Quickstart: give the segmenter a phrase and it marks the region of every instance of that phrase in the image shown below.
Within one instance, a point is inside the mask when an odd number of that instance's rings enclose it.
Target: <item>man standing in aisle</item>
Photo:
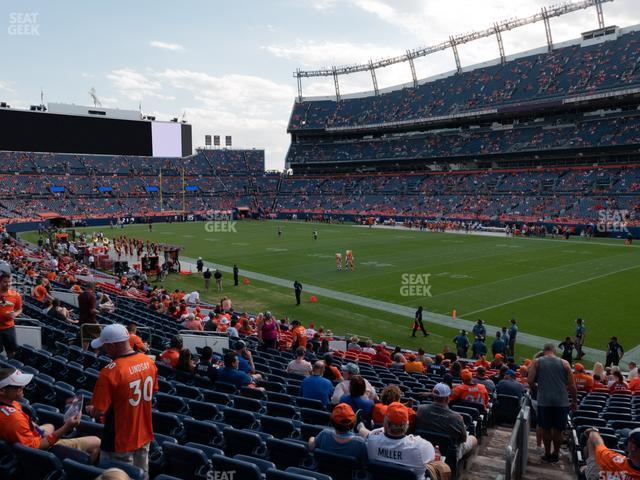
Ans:
[[[13,358],[17,350],[17,344],[15,328],[15,320],[22,312],[22,296],[15,290],[11,289],[12,275],[3,271],[0,275],[0,352],[4,349],[8,358]]]
[[[546,463],[559,463],[560,448],[563,442],[563,437],[570,406],[573,411],[577,406],[577,391],[571,367],[568,362],[557,357],[555,353],[555,344],[547,343],[544,347],[542,356],[534,361],[529,371],[528,380],[531,392],[537,391],[538,413],[538,424],[542,430],[542,436],[545,452],[542,460]],[[553,453],[551,450],[552,442],[554,447]],[[571,405],[569,401],[569,394],[571,398]]]
[[[128,463],[140,468],[144,471],[144,478],[148,480],[148,457],[150,444],[153,439],[152,414],[152,405],[153,395],[158,389],[156,366],[148,355],[141,353],[135,353],[130,346],[129,333],[123,325],[113,324],[104,327],[99,337],[91,342],[91,347],[95,349],[102,348],[113,361],[101,370],[93,391],[92,404],[87,407],[87,413],[94,418],[104,417],[105,421],[101,449],[101,458],[107,460],[111,459]]]

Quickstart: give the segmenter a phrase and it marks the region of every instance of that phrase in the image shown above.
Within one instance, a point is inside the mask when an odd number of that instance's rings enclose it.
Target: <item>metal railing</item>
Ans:
[[[527,397],[518,415],[505,453],[506,465],[505,480],[521,480],[525,474],[528,458],[528,445],[530,426],[530,409],[529,400]]]

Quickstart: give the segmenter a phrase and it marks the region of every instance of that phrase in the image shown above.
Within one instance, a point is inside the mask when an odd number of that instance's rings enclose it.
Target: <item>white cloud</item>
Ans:
[[[367,62],[371,59],[378,59],[401,54],[397,49],[365,42],[361,44],[346,42],[325,41],[319,42],[311,40],[304,41],[298,38],[292,45],[271,45],[260,47],[264,50],[279,58],[295,61],[302,66],[318,68],[322,66],[338,65]]]
[[[163,100],[174,100],[175,97],[162,94],[161,92],[163,88],[160,82],[153,80],[138,72],[129,68],[125,68],[112,71],[106,76],[112,82],[114,87],[120,94],[129,99],[134,100],[139,100],[145,97],[154,97]]]
[[[144,113],[155,114],[158,119],[169,118],[186,112],[186,118],[193,128],[194,146],[203,146],[204,134],[233,135],[234,146],[250,148],[265,148],[268,168],[282,169],[289,139],[285,132],[295,93],[293,86],[281,84],[268,79],[256,76],[236,74],[227,74],[216,76],[204,72],[182,69],[167,69],[162,71],[141,73],[131,69],[121,69],[113,76],[116,87],[124,95],[134,99],[137,93],[146,92],[147,96],[158,96],[158,92],[166,89],[180,99],[180,112],[166,113],[152,107]]]
[[[16,90],[11,87],[10,86],[9,82],[4,81],[0,81],[0,90],[11,94],[15,94],[16,92]]]
[[[181,44],[171,43],[160,41],[155,40],[148,43],[152,47],[162,49],[173,51],[179,51],[184,50],[184,48]]]
[[[325,11],[332,10],[339,2],[339,0],[307,0],[310,5],[316,10]]]

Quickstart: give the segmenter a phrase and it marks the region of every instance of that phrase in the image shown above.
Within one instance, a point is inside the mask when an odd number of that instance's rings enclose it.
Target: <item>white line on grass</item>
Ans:
[[[585,283],[619,273],[638,268],[640,267],[640,265],[634,265],[636,266],[629,267],[600,275],[588,278],[550,289],[545,290],[540,292],[517,298],[491,306],[470,312],[465,312],[465,316],[471,316],[476,314],[482,312],[527,299],[532,298],[550,293],[574,286]]]
[[[415,308],[328,289],[312,285],[304,284],[305,292],[360,306],[406,317],[413,318],[415,312]],[[471,330],[475,322],[458,317],[455,321],[450,316],[431,312],[423,312],[423,317],[425,321],[455,329]],[[293,280],[284,279],[242,269],[241,276],[286,288],[292,289]],[[558,340],[526,333],[518,332],[518,344],[541,349],[545,343],[552,343],[557,344]],[[584,346],[585,358],[595,361],[602,361],[605,357],[604,351]],[[195,271],[195,260],[184,256],[181,259],[182,268],[186,270],[190,267]],[[231,267],[205,261],[205,268],[214,266],[224,272],[233,272]],[[485,324],[487,331],[487,338],[493,337],[500,328],[491,325]],[[606,275],[609,275],[620,272],[613,272]]]

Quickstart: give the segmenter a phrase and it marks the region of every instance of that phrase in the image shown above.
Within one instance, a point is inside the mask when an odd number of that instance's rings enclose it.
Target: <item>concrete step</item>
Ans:
[[[489,429],[488,434],[482,441],[477,453],[467,460],[467,467],[460,472],[459,480],[495,480],[499,478],[504,478],[506,471],[506,465],[505,452],[511,436],[512,428],[500,426],[496,428]],[[535,432],[529,436],[528,460],[526,471],[523,480],[577,480],[568,451],[562,449],[559,465],[542,464],[541,459],[544,451],[536,446]]]

